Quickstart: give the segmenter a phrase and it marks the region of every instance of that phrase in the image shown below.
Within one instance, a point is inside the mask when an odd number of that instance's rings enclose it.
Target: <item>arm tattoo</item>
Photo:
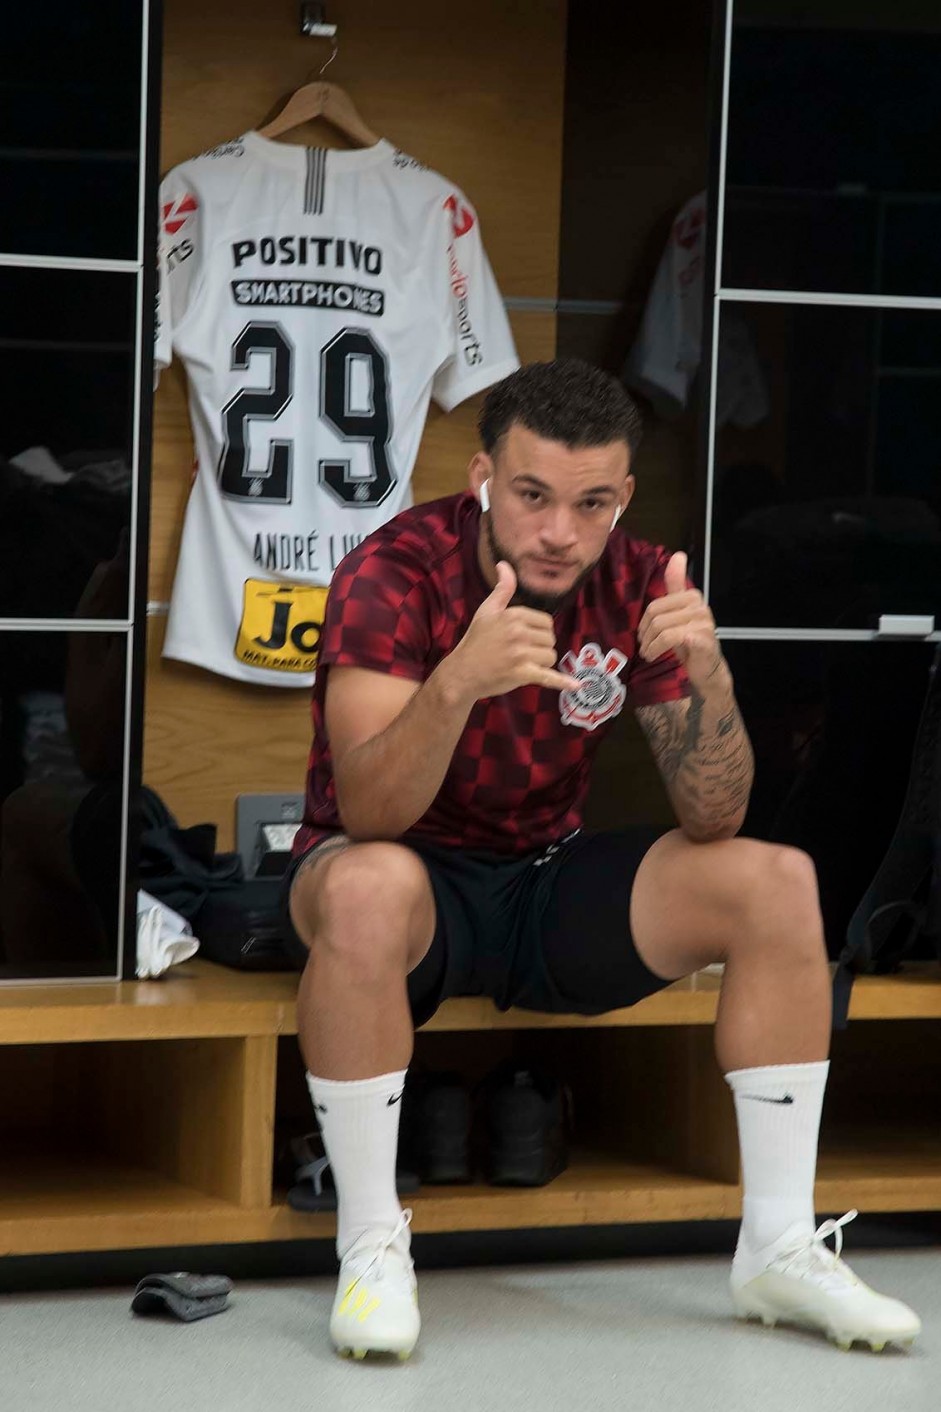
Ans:
[[[688,702],[688,710],[676,711],[676,703],[665,703],[639,709],[636,714],[650,745],[659,768],[667,786],[671,789],[689,755],[697,750],[700,740],[704,699],[694,690]]]
[[[748,802],[753,778],[753,754],[737,704],[726,696],[717,707],[695,689],[687,700],[638,708],[636,714],[683,826],[694,835],[714,835],[738,827]]]
[[[737,711],[733,710],[720,718],[717,724],[717,736],[727,736],[735,727],[737,718]]]

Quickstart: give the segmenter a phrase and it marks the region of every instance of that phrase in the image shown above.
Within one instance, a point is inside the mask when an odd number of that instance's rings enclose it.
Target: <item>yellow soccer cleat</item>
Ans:
[[[330,1323],[330,1338],[339,1355],[361,1361],[369,1354],[395,1355],[401,1362],[407,1360],[417,1343],[420,1327],[416,1280],[410,1255],[409,1224],[413,1212],[406,1210],[392,1232],[380,1233],[372,1232],[360,1239],[343,1257]]]

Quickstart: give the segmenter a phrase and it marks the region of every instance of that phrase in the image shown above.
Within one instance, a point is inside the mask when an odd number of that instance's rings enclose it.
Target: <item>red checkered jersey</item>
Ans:
[[[689,680],[673,653],[648,664],[637,653],[637,630],[648,602],[665,594],[664,572],[671,552],[630,537],[620,529],[610,536],[604,555],[571,601],[553,617],[561,668],[582,681],[577,693],[528,685],[474,704],[439,792],[424,815],[404,834],[442,845],[514,854],[542,848],[579,828],[593,759],[621,709],[683,699],[690,694]],[[314,735],[309,764],[304,821],[293,846],[296,854],[343,826],[338,810],[324,706],[333,665],[355,666],[423,682],[459,642],[489,591],[478,561],[479,505],[467,492],[406,510],[368,537],[342,560],[334,575],[327,604],[312,705]]]

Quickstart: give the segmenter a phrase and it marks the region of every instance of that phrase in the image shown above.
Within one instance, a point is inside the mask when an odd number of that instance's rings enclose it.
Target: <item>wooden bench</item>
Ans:
[[[294,1213],[274,1181],[276,1131],[313,1123],[296,1040],[295,975],[238,973],[197,958],[157,981],[0,988],[0,1256],[332,1237],[335,1217]],[[473,1081],[507,1054],[549,1064],[573,1086],[576,1133],[569,1169],[546,1188],[522,1191],[481,1185],[425,1189],[410,1200],[418,1233],[736,1218],[740,1209],[738,1150],[731,1096],[714,1061],[712,1032],[721,977],[702,972],[627,1010],[591,1019],[496,1011],[486,999],[450,1000],[416,1038],[416,1059],[433,1067],[458,1067]],[[862,978],[855,987],[849,1030],[834,1037],[831,1081],[821,1138],[817,1208],[824,1213],[941,1209],[941,971],[927,965],[890,978]]]

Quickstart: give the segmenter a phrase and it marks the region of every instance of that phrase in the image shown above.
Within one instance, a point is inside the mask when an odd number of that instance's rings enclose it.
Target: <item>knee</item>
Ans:
[[[819,905],[818,888],[815,864],[808,854],[797,848],[780,845],[769,845],[764,861],[762,883],[771,903],[776,902],[801,913],[808,909],[816,911]]]
[[[426,871],[416,855],[398,844],[379,842],[354,845],[327,858],[307,875],[300,874],[292,894],[292,911],[305,917],[311,950],[327,951],[366,966],[399,958],[406,962],[410,947],[410,923],[429,887]]]
[[[784,845],[755,843],[755,850],[749,860],[743,897],[750,924],[746,932],[754,939],[765,940],[786,954],[790,964],[802,958],[815,961],[825,953],[816,869],[812,858],[800,849]]]
[[[427,874],[417,855],[396,843],[375,842],[352,845],[324,861],[322,876],[316,881],[319,909],[327,920],[355,924],[358,918],[382,916],[392,921],[408,914],[428,887]]]

